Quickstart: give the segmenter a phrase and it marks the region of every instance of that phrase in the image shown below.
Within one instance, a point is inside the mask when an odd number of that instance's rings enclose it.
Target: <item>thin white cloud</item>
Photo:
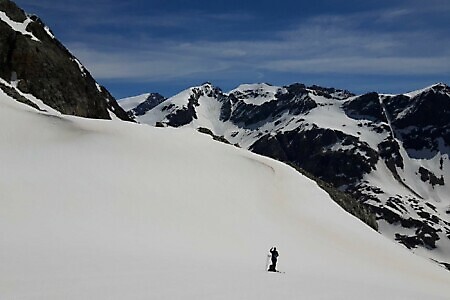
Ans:
[[[322,73],[376,75],[382,74],[387,75],[424,75],[445,74],[450,75],[450,62],[449,57],[436,57],[432,58],[412,57],[385,57],[375,58],[359,57],[332,58],[302,59],[276,60],[270,61],[261,65],[261,69],[280,72],[312,73],[313,74]]]
[[[105,14],[112,11],[111,8],[111,1],[107,0],[98,0],[94,1],[86,0],[68,1],[40,0],[39,1],[33,0],[15,0],[18,5],[26,10],[31,10],[27,13],[36,13],[35,9],[40,11],[44,11],[48,14],[55,14],[68,13],[80,17],[84,15],[97,14],[101,12]],[[125,4],[118,2],[113,5],[117,8]]]
[[[220,62],[212,61],[207,58],[201,57],[197,55],[188,55],[174,49],[169,49],[164,53],[151,50],[133,53],[132,55],[116,52],[105,53],[96,51],[88,48],[76,48],[72,50],[84,63],[97,79],[115,79],[145,81],[163,81],[192,76],[197,76],[200,74],[215,73],[224,71],[229,67],[225,64]]]
[[[406,17],[412,15],[417,12],[413,9],[409,8],[397,8],[399,9],[386,10],[379,14],[379,20],[386,21],[395,21],[399,19],[397,18],[401,18]]]
[[[411,30],[384,31],[364,26],[368,19],[376,20],[407,16],[415,13],[412,9],[371,12],[346,16],[322,15],[304,20],[289,29],[273,32],[262,38],[249,41],[234,39],[219,41],[205,38],[188,42],[167,39],[144,34],[131,38],[121,35],[90,35],[91,43],[70,43],[69,47],[99,79],[112,79],[161,81],[208,75],[217,78],[224,78],[251,71],[258,75],[267,72],[277,72],[323,74],[399,75],[416,75],[450,74],[450,37],[439,32],[419,29]],[[187,19],[182,14],[168,17],[166,25],[181,26]],[[216,16],[231,19],[238,15]],[[208,20],[203,20],[206,27]],[[158,20],[149,21],[159,23]]]

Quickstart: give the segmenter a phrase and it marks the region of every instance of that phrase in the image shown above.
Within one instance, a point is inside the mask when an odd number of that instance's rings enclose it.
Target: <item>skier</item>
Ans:
[[[270,250],[271,255],[271,260],[272,264],[269,267],[268,271],[273,272],[277,272],[276,267],[277,262],[277,258],[279,255],[277,249],[276,251],[276,247],[272,247]]]

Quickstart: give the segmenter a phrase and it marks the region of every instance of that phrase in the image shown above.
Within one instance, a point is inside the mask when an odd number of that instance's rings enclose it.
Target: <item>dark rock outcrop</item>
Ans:
[[[249,149],[253,152],[295,165],[303,169],[317,177],[337,187],[355,183],[359,180],[366,174],[373,170],[379,158],[378,154],[366,144],[362,143],[356,138],[334,130],[319,128],[315,128],[307,131],[298,130],[265,136],[257,140]],[[346,146],[347,150],[335,151],[331,148],[337,144]]]
[[[158,105],[164,102],[167,98],[158,93],[151,93],[147,98],[147,99],[131,110],[132,114],[135,116],[141,116],[145,114],[152,109]]]
[[[189,97],[187,106],[175,111],[167,116],[168,121],[167,125],[174,127],[179,127],[188,124],[198,117],[195,108],[198,104],[198,100],[200,96],[205,95],[201,89],[194,89],[193,94]]]
[[[412,98],[404,96],[399,96],[388,98],[384,101],[387,113],[392,121],[391,124],[395,134],[395,137],[401,140],[409,155],[414,158],[420,158],[425,156],[429,158],[433,157],[438,151],[449,154],[446,149],[450,148],[450,88],[444,84],[439,84],[422,93]]]
[[[43,22],[35,16],[28,17],[25,13],[10,0],[0,0],[0,10],[5,12],[9,18],[17,22],[23,22],[31,18],[26,30],[39,40],[32,39],[30,35],[26,35],[13,30],[9,25],[0,20],[0,77],[6,81],[17,80],[17,86],[20,91],[31,94],[41,100],[47,105],[65,114],[91,118],[110,119],[110,111],[123,120],[131,120],[124,110],[119,106],[114,98],[106,89],[99,86],[90,74],[80,63],[60,42],[50,35]]]
[[[379,96],[377,93],[369,93],[356,98],[353,100],[345,103],[343,106],[345,112],[350,118],[357,119],[365,119],[371,120],[378,123],[381,122],[387,122],[383,109],[380,103]]]
[[[233,110],[229,118],[232,122],[240,127],[247,129],[254,129],[259,127],[280,117],[284,113],[288,113],[295,116],[296,115],[304,114],[317,107],[316,102],[309,97],[307,91],[303,85],[296,84],[287,87],[287,93],[282,93],[276,94],[274,99],[266,102],[260,105],[249,104],[242,101],[234,101],[235,103]],[[235,94],[230,96],[236,99],[237,95]],[[228,106],[224,108],[228,110]]]

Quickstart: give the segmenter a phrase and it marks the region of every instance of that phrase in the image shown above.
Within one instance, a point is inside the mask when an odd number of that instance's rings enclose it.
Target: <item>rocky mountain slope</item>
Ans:
[[[137,121],[154,126],[181,127],[192,127],[257,153],[271,157],[295,166],[351,195],[372,210],[376,215],[380,232],[417,253],[448,265],[450,261],[450,95],[450,88],[444,84],[437,84],[418,91],[399,95],[388,95],[373,93],[357,96],[343,90],[298,84],[280,87],[263,84],[242,85],[226,93],[208,83],[186,90],[145,111],[140,111]],[[140,107],[145,107],[145,99],[141,99]],[[119,103],[126,106],[130,99]]]
[[[55,37],[47,26],[36,16],[28,15],[13,2],[8,0],[0,0],[0,77],[4,83],[0,83],[0,89],[11,94],[28,94],[40,100],[48,106],[64,114],[93,118],[110,119],[112,115],[124,120],[131,120],[109,92],[95,81],[86,69]],[[4,82],[10,84],[13,88],[5,86]],[[17,95],[16,100],[21,101]]]

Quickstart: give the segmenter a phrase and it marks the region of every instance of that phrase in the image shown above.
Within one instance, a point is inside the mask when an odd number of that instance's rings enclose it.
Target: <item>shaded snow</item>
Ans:
[[[120,99],[118,102],[119,104],[125,111],[129,111],[135,108],[140,104],[146,101],[151,94],[150,93],[146,93],[141,95]]]

